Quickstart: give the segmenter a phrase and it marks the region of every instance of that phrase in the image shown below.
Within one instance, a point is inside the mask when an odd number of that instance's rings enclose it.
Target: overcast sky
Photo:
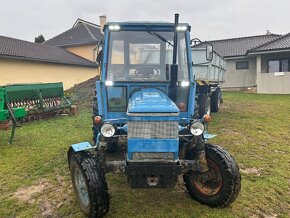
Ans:
[[[77,18],[81,18],[90,22],[99,23],[99,15],[107,15],[107,21],[166,21],[173,22],[174,18],[174,13],[180,13],[180,21],[189,23],[192,26],[191,37],[198,37],[202,40],[207,40],[227,38],[265,34],[268,28],[273,33],[278,33],[282,34],[290,32],[290,11],[290,0],[162,0],[123,0],[47,0],[0,0],[0,35],[7,36],[30,41],[34,41],[34,37],[41,34],[48,39],[72,27]]]

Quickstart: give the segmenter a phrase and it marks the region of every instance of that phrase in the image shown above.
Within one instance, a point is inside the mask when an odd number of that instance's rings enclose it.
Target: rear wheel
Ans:
[[[184,175],[183,178],[187,189],[191,197],[196,200],[203,204],[206,204],[212,207],[225,207],[231,204],[235,200],[238,195],[241,188],[241,178],[238,167],[235,161],[231,155],[227,151],[220,147],[207,144],[206,143],[205,148],[206,156],[209,170],[204,173],[200,173],[191,171]]]
[[[199,116],[200,118],[204,116],[206,114],[210,115],[211,109],[211,98],[206,94],[202,94],[199,99],[199,110],[198,108]]]
[[[218,88],[212,93],[211,98],[211,112],[218,112],[220,107],[220,105],[222,101],[222,93],[220,88]]]
[[[70,152],[69,162],[73,186],[75,192],[81,209],[84,214],[90,217],[100,217],[106,213],[109,209],[110,204],[109,199],[108,189],[104,173],[97,159],[93,155],[88,152],[81,152],[73,153],[75,152]]]

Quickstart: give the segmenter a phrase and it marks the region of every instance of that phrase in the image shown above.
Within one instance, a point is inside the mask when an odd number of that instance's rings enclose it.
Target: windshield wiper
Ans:
[[[173,47],[173,44],[158,33],[154,32],[148,31],[148,33],[154,36],[155,36],[164,42],[168,43],[170,45]]]

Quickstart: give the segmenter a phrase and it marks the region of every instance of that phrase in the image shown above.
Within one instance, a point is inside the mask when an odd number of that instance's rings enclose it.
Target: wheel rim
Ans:
[[[212,196],[218,193],[220,190],[222,186],[222,178],[221,173],[217,165],[213,162],[209,160],[207,160],[208,167],[209,169],[206,173],[194,175],[192,181],[197,190],[204,195],[208,196]]]
[[[75,179],[75,184],[77,189],[78,195],[83,205],[88,206],[89,204],[89,196],[87,186],[85,182],[85,179],[80,169],[76,168],[74,175]]]

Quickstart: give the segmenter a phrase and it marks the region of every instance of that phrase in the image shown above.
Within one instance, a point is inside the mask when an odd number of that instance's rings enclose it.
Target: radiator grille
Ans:
[[[176,121],[152,121],[148,122],[142,121],[136,122],[138,121],[131,121],[129,122],[128,123],[128,138],[150,139],[174,139],[178,138],[178,122]]]
[[[133,155],[133,160],[164,160],[173,160],[174,158],[174,153],[172,152],[160,152],[156,153],[150,152],[134,152]]]

